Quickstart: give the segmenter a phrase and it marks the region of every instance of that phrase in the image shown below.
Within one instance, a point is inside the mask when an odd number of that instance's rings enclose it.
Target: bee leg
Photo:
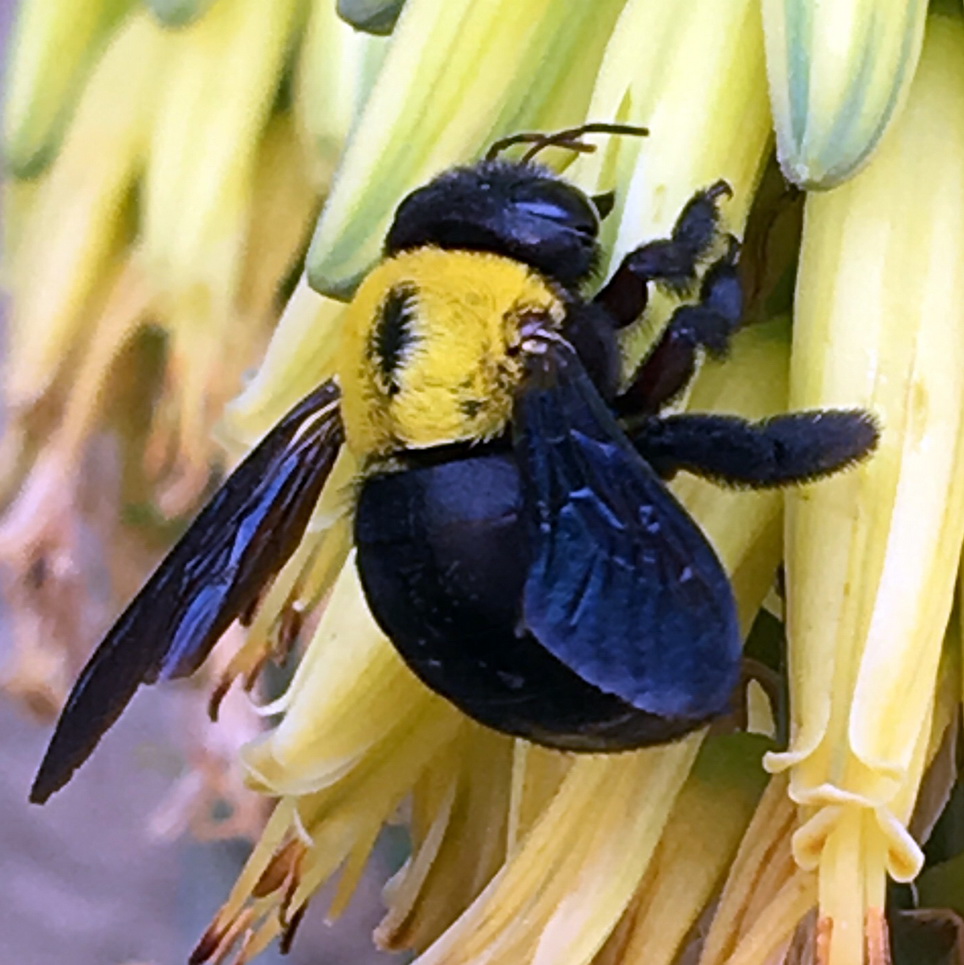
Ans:
[[[695,282],[699,265],[707,256],[719,237],[721,216],[718,205],[721,198],[730,196],[732,192],[727,182],[721,180],[695,194],[682,210],[668,239],[655,240],[642,245],[627,255],[611,278],[595,297],[594,302],[606,310],[616,328],[625,327],[640,318],[648,302],[647,285],[652,281],[677,294],[686,294]]]
[[[879,435],[877,424],[869,413],[858,410],[815,410],[782,415],[756,422],[729,415],[687,413],[646,419],[630,428],[629,435],[639,452],[660,476],[671,479],[681,469],[720,484],[744,488],[769,488],[815,480],[855,464],[875,448]]]
[[[683,305],[676,309],[659,340],[638,370],[632,382],[615,402],[616,412],[626,417],[655,413],[684,389],[695,373],[700,352],[705,351],[715,358],[725,356],[730,340],[742,317],[743,296],[737,268],[739,245],[734,236],[729,236],[726,253],[706,270],[701,285],[699,299],[696,303]]]

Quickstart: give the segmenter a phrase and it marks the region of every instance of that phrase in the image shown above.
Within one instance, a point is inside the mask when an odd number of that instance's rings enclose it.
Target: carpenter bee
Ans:
[[[697,192],[681,212],[669,237],[644,244],[629,254],[593,297],[584,294],[599,260],[598,231],[613,196],[589,196],[533,159],[549,143],[584,149],[586,132],[646,133],[617,125],[587,125],[552,135],[519,135],[497,143],[482,162],[443,173],[401,201],[386,239],[383,258],[362,283],[346,312],[336,381],[324,383],[293,408],[228,478],[99,645],[72,690],[33,786],[31,800],[42,802],[69,780],[141,684],[192,674],[230,623],[249,612],[299,542],[339,449],[347,444],[361,465],[354,522],[357,567],[371,612],[409,667],[426,685],[485,726],[547,746],[572,751],[613,752],[674,740],[726,711],[738,678],[741,644],[732,589],[711,544],[663,482],[680,469],[736,486],[770,487],[813,480],[852,464],[873,450],[879,432],[868,412],[838,410],[791,413],[758,423],[715,414],[659,414],[688,384],[700,353],[723,354],[742,314],[737,240],[721,230],[720,203],[730,192],[724,181]],[[698,285],[698,300],[679,307],[627,388],[621,389],[617,331],[643,315],[650,282],[678,292]],[[508,144],[533,144],[519,162],[499,157]]]

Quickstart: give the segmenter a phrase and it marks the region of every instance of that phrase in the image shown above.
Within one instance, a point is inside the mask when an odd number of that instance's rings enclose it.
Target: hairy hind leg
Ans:
[[[867,456],[876,446],[879,436],[878,426],[871,414],[860,410],[817,410],[777,416],[757,422],[729,415],[692,413],[650,418],[630,430],[630,437],[641,455],[665,479],[683,470],[724,485],[751,488],[769,488],[815,480],[852,465]]]

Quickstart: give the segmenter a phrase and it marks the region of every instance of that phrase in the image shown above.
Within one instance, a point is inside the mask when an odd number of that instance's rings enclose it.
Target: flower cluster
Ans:
[[[817,962],[821,965],[885,965],[892,960],[890,933],[925,919],[913,904],[964,910],[953,847],[923,848],[957,781],[954,747],[961,696],[960,631],[954,605],[964,520],[964,15],[958,7],[914,0],[433,0],[233,0],[22,0],[4,121],[10,342],[4,377],[7,491],[21,487],[0,529],[0,550],[24,564],[21,588],[70,579],[81,490],[97,438],[112,427],[131,499],[154,500],[166,514],[184,510],[204,488],[214,456],[213,423],[236,452],[255,441],[298,399],[331,375],[342,303],[374,262],[398,199],[438,171],[477,158],[493,140],[522,129],[554,130],[595,119],[647,126],[649,138],[601,138],[594,154],[547,151],[546,159],[588,192],[617,192],[602,238],[613,262],[643,240],[664,236],[692,192],[724,177],[733,187],[727,226],[742,237],[750,311],[725,365],[706,362],[685,405],[760,418],[792,408],[859,407],[874,412],[884,430],[875,457],[845,475],[783,494],[732,492],[683,477],[672,488],[708,535],[730,576],[759,681],[748,683],[742,723],[654,749],[608,756],[566,756],[486,731],[414,680],[368,614],[352,559],[347,495],[355,468],[340,460],[298,550],[266,594],[245,640],[220,679],[218,697],[240,676],[247,684],[300,626],[307,641],[288,691],[268,709],[281,719],[240,754],[249,785],[279,801],[234,890],[195,952],[195,963],[232,953],[245,962],[276,937],[288,943],[312,894],[337,877],[331,916],[345,907],[384,825],[405,814],[412,854],[384,891],[388,911],[375,936],[383,948],[416,950],[418,965],[629,965],[697,961],[705,965]],[[623,342],[627,372],[644,356],[667,313],[659,297]],[[35,648],[65,603],[33,598]],[[264,361],[236,399],[224,407],[261,351]],[[912,901],[887,881],[920,883]]]

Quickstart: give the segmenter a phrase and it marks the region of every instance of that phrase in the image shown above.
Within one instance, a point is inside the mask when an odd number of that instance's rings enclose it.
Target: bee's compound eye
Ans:
[[[512,205],[518,211],[532,215],[542,220],[549,221],[588,237],[595,238],[599,229],[599,217],[596,210],[588,199],[576,188],[559,182],[546,180],[527,186],[512,199]]]

